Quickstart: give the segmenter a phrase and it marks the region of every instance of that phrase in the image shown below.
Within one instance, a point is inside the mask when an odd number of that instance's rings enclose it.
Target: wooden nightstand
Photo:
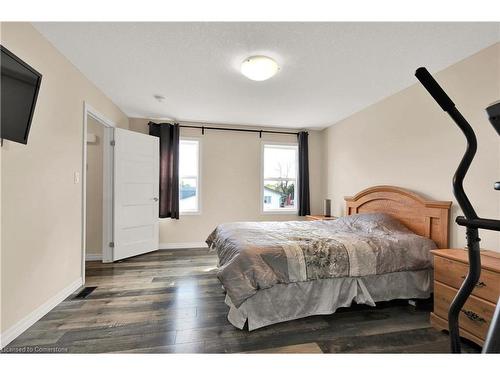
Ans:
[[[306,215],[306,220],[308,221],[325,220],[334,220],[338,218],[338,217],[333,216],[327,217],[323,215]]]
[[[481,255],[482,266],[480,279],[463,308],[459,317],[460,335],[478,344],[483,345],[500,293],[500,253],[482,250]],[[432,326],[440,330],[448,330],[448,311],[451,303],[468,272],[468,255],[465,249],[440,249],[431,251],[434,256],[434,310],[431,314],[430,319]]]

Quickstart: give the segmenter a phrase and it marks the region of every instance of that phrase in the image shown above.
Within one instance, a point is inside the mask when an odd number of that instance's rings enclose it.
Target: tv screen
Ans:
[[[0,85],[1,105],[0,109],[1,115],[0,134],[0,138],[26,144],[28,139],[29,131],[38,94],[42,76],[36,71],[3,46],[0,46],[1,52],[0,60],[1,70]]]

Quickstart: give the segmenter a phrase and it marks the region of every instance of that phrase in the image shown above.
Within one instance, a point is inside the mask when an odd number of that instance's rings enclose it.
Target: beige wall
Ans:
[[[247,133],[212,131],[206,131],[202,137],[200,130],[182,128],[180,136],[198,137],[201,141],[201,214],[181,216],[180,220],[162,219],[160,223],[160,244],[170,244],[204,242],[209,233],[220,223],[235,221],[270,220],[297,220],[299,216],[291,215],[261,214],[260,186],[261,176],[261,141],[266,140],[285,142],[296,142],[296,135],[274,135],[264,134],[262,140],[255,134]],[[321,212],[323,199],[321,177],[322,150],[321,133],[316,131],[309,131],[311,210],[314,214]],[[141,119],[130,119],[130,129],[141,132],[147,133],[147,120]]]
[[[341,215],[344,211],[343,196],[352,194],[372,185],[385,184],[402,186],[437,200],[454,200],[452,219],[459,213],[452,192],[451,179],[464,151],[465,142],[462,134],[446,113],[442,111],[420,84],[416,84],[324,130],[325,170],[327,176],[325,190],[333,202],[334,212]],[[500,98],[500,44],[496,44],[442,71],[435,75],[473,127],[478,137],[478,152],[465,183],[465,188],[479,215],[492,218],[500,218],[500,192],[493,190],[493,182],[500,180],[500,140],[487,118],[484,110],[486,106]],[[482,247],[500,251],[500,234],[496,232],[481,231]],[[465,246],[465,232],[452,222],[451,230],[451,246]]]
[[[82,174],[83,106],[85,101],[120,127],[128,128],[128,119],[119,109],[28,23],[1,23],[1,43],[42,74],[43,78],[27,146],[6,141],[1,149],[2,171],[1,211],[2,217],[1,292],[1,326],[2,336],[17,323],[81,277],[82,183],[74,183],[74,172]]]
[[[92,134],[96,137],[96,141],[91,143],[87,142],[87,152],[86,209],[86,256],[102,256],[103,224],[103,218],[102,214],[103,208],[103,145],[104,129],[103,125],[88,115],[87,122],[87,134]]]

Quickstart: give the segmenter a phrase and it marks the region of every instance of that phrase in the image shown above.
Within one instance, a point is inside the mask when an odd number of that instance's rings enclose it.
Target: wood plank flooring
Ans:
[[[448,335],[430,328],[428,311],[417,311],[403,300],[380,304],[376,307],[358,306],[342,309],[330,316],[316,316],[270,326],[252,332],[237,330],[226,319],[228,308],[224,303],[224,293],[215,275],[216,255],[204,249],[158,251],[111,264],[88,262],[86,269],[86,286],[98,287],[84,299],[73,299],[78,292],[64,301],[9,345],[2,351],[9,352],[104,353],[111,352],[136,353],[341,353],[448,353]],[[478,352],[480,348],[470,343],[464,343],[466,352]]]

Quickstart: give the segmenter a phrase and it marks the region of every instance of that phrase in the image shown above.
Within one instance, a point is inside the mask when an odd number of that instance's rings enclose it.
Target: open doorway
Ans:
[[[159,249],[159,139],[160,138],[115,127],[116,126],[85,103],[84,108],[84,120],[82,206],[82,277],[85,282],[86,261],[112,262]]]
[[[109,120],[85,103],[84,108],[84,123],[83,130],[84,134],[83,153],[82,205],[83,210],[82,225],[82,276],[85,281],[85,261],[99,261],[108,262],[112,260],[113,233],[112,234],[113,214],[112,194],[113,184],[113,153],[112,146],[114,123]]]
[[[104,163],[104,143],[105,125],[100,122],[87,113],[87,137],[86,144],[87,152],[86,175],[86,228],[85,251],[85,261],[103,260],[103,243],[104,239],[103,232],[103,199],[104,193],[103,189]]]

